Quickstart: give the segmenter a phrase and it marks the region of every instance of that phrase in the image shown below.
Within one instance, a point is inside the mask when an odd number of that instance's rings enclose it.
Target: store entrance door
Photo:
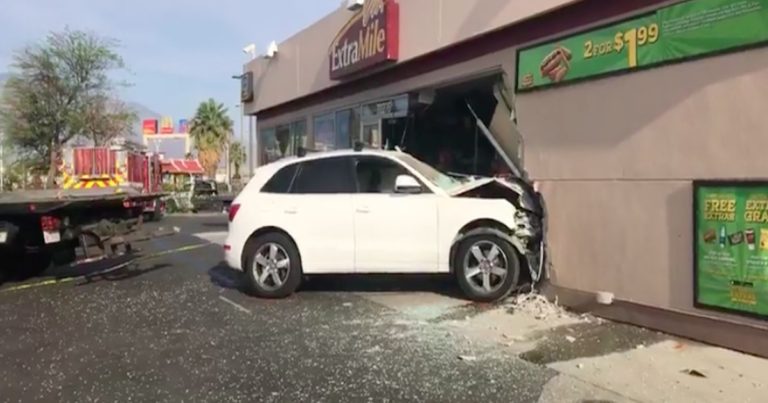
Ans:
[[[397,127],[389,128],[391,122],[395,126],[400,126],[400,122],[405,122],[408,115],[409,105],[409,96],[406,94],[395,97],[363,105],[361,109],[361,122],[360,141],[364,144],[370,147],[380,149],[386,147],[392,148],[400,143],[391,139],[389,133],[397,131]]]
[[[370,147],[375,148],[381,148],[382,144],[381,133],[381,120],[376,120],[378,121],[367,123],[363,123],[361,132],[360,137],[360,141],[364,144]]]
[[[382,134],[383,148],[390,150],[394,150],[396,146],[402,147],[407,133],[408,122],[408,118],[403,117],[401,118],[391,118],[382,121]]]

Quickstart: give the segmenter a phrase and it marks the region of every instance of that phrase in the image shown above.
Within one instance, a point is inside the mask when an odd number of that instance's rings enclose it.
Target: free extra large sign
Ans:
[[[396,61],[398,57],[399,45],[399,4],[394,0],[366,0],[363,6],[339,32],[330,47],[330,78],[334,80],[340,79],[348,75],[388,62]]]

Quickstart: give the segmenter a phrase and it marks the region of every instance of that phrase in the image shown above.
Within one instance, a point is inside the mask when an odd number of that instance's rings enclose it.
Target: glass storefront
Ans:
[[[260,164],[268,164],[280,158],[279,150],[277,144],[275,132],[276,132],[275,128],[266,128],[259,131],[258,147],[260,151],[259,159]]]
[[[313,125],[314,141],[314,149],[320,151],[327,151],[336,149],[336,142],[335,119],[333,112],[323,115],[315,116]]]
[[[408,113],[409,101],[408,94],[399,96],[362,105],[353,106],[313,116],[312,121],[312,136],[308,136],[307,123],[305,119],[294,121],[294,122],[260,130],[259,135],[260,163],[266,164],[287,156],[296,155],[299,147],[321,151],[326,151],[351,148],[355,142],[361,141],[370,146],[381,148],[384,144],[384,139],[382,134],[383,122],[406,117]]]
[[[268,128],[262,129],[259,133],[259,146],[261,153],[259,161],[264,164],[269,163],[290,155],[295,155],[299,147],[307,148],[307,129],[305,120],[299,120],[288,124],[282,125],[272,128]]]
[[[382,121],[390,119],[406,118],[408,114],[409,102],[408,94],[404,94],[397,97],[378,101],[363,105],[361,108],[361,131],[358,140],[371,147],[378,148],[383,148],[384,144]]]
[[[313,121],[314,145],[314,149],[320,151],[326,151],[351,148],[353,140],[357,138],[359,131],[359,108],[350,108],[315,116]]]
[[[359,120],[359,108],[349,108],[351,109],[346,109],[336,112],[336,142],[337,148],[350,148],[354,139],[358,138],[360,125]]]

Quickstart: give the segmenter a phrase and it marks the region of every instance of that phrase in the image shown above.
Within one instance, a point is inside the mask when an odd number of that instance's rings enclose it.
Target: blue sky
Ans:
[[[8,71],[13,51],[43,38],[49,32],[66,28],[88,30],[120,41],[119,51],[129,67],[128,79],[133,85],[122,92],[126,101],[138,102],[159,113],[171,116],[176,120],[192,115],[199,101],[212,97],[227,105],[239,130],[239,110],[235,108],[239,101],[239,83],[230,77],[240,73],[246,58],[241,49],[249,43],[255,43],[260,53],[264,53],[269,42],[275,40],[279,42],[324,16],[341,5],[341,0],[218,0],[214,1],[154,0],[4,0],[0,13],[0,72]]]

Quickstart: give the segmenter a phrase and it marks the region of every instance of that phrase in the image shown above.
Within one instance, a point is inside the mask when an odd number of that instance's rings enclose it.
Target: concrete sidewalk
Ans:
[[[527,361],[553,369],[560,374],[548,383],[539,402],[572,402],[595,401],[629,402],[763,402],[768,391],[768,360],[733,351],[701,344],[641,328],[607,321],[585,315],[571,314],[537,296],[524,296],[500,306],[470,304],[461,300],[433,294],[383,294],[379,296],[368,293],[367,298],[402,312],[407,317],[447,328],[462,335],[471,343],[494,343],[507,352],[512,352]]]

